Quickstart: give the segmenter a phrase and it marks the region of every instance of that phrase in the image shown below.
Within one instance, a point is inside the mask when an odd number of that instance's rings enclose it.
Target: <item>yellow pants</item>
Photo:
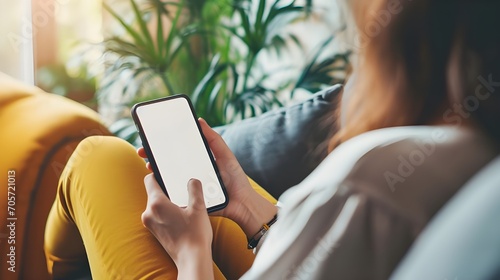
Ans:
[[[54,279],[74,279],[89,272],[89,266],[94,279],[176,279],[177,271],[174,263],[153,235],[142,225],[141,215],[145,208],[147,199],[143,183],[144,176],[149,172],[145,167],[145,162],[137,156],[134,148],[124,141],[114,137],[97,136],[88,138],[80,143],[70,159],[61,177],[55,201],[48,218],[45,234],[45,250],[48,268]],[[246,237],[240,228],[232,221],[221,217],[210,217],[214,234],[213,247],[214,273],[216,279],[237,279],[250,267],[254,259],[253,253],[246,248],[247,242]],[[255,190],[275,204],[275,199],[251,180]]]

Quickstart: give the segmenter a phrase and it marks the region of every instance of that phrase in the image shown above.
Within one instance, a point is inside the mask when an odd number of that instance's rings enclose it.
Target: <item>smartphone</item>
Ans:
[[[213,155],[203,134],[192,104],[188,96],[184,95],[176,95],[140,103],[133,106],[132,115],[156,179],[163,190],[173,203],[181,207],[188,206],[188,194],[187,187],[188,181],[192,178],[201,180],[207,212],[217,211],[227,206],[228,196]]]

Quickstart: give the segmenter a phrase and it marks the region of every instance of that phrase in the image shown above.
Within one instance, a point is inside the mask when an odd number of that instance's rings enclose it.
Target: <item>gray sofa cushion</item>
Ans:
[[[215,128],[222,136],[239,161],[246,173],[275,197],[279,197],[284,191],[302,181],[320,162],[326,155],[326,147],[321,146],[334,130],[330,117],[335,108],[338,98],[336,98],[342,90],[342,85],[335,85],[315,94],[310,98],[298,104],[265,113],[257,117],[243,120],[226,126]]]

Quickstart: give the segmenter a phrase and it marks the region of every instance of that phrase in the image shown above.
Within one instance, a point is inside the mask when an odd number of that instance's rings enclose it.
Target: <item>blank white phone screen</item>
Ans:
[[[174,204],[183,207],[188,205],[188,196],[187,187],[188,181],[192,178],[200,180],[203,187],[205,202],[207,208],[225,203],[226,199],[196,124],[188,103],[185,98],[176,98],[168,100],[137,107],[136,112],[141,124],[160,174],[170,199]]]

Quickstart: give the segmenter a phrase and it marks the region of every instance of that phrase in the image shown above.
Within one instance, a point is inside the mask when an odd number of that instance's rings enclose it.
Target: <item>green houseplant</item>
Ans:
[[[311,10],[312,2],[308,1],[306,6],[298,5],[294,1],[270,0],[259,0],[255,2],[248,0],[180,0],[176,2],[170,2],[159,0],[148,0],[145,5],[140,6],[134,0],[129,1],[134,20],[129,21],[108,6],[104,6],[125,31],[125,35],[107,38],[104,43],[105,51],[111,58],[99,90],[99,97],[104,98],[117,89],[111,90],[119,81],[122,85],[120,92],[129,97],[127,107],[138,101],[183,92],[190,96],[198,113],[213,125],[221,125],[240,119],[254,116],[283,105],[283,100],[292,98],[298,87],[312,92],[336,81],[330,72],[345,70],[348,64],[348,54],[340,54],[320,60],[319,57],[332,38],[328,38],[314,53],[308,54],[309,62],[300,72],[299,76],[292,76],[270,86],[268,82],[281,70],[263,71],[259,58],[263,52],[273,52],[279,56],[281,51],[293,45],[300,48],[300,41],[291,34],[280,32],[287,25],[305,18]],[[130,142],[137,144],[138,139],[131,120],[126,115],[112,125],[109,130]],[[126,71],[128,73],[126,81],[120,81],[119,77]]]

